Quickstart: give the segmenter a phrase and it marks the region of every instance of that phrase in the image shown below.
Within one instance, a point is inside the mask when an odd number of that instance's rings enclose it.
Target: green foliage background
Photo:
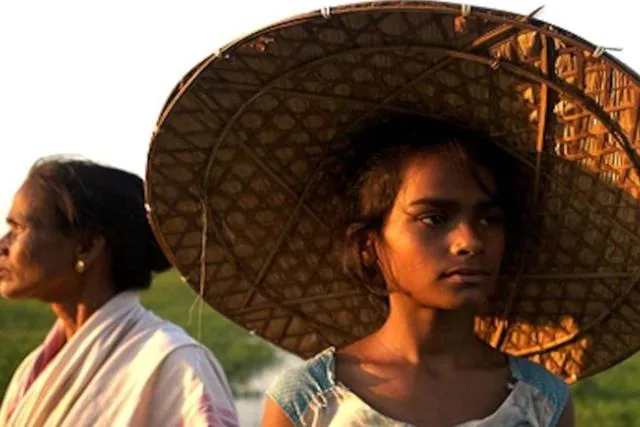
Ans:
[[[273,347],[254,337],[205,306],[203,310],[201,336],[198,331],[198,307],[194,309],[190,320],[189,313],[197,297],[189,287],[183,284],[173,271],[156,277],[152,289],[143,294],[143,303],[155,313],[184,327],[192,336],[197,337],[212,350],[221,363],[237,396],[245,396],[253,392],[246,386],[250,378],[277,362],[277,353]],[[585,380],[572,387],[576,408],[577,426],[619,427],[640,426],[640,353],[595,378]],[[0,300],[0,395],[4,392],[12,373],[24,356],[42,340],[54,319],[49,307],[37,302],[15,302]]]

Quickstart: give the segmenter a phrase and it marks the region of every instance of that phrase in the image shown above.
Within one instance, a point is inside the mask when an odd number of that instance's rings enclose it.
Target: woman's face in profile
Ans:
[[[56,223],[55,209],[44,193],[34,183],[26,181],[15,195],[7,219],[9,230],[0,241],[0,294],[7,299],[30,298],[48,302],[64,300],[65,296],[74,294],[78,286],[74,267],[76,263],[77,242],[60,231]]]

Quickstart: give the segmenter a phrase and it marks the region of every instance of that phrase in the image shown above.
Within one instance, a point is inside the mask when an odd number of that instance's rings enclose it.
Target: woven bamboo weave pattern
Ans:
[[[594,45],[533,18],[478,8],[467,10],[458,5],[426,2],[380,2],[340,7],[293,18],[260,31],[229,45],[196,66],[175,90],[159,120],[148,160],[147,193],[152,224],[167,254],[190,284],[211,306],[239,324],[283,348],[307,357],[330,345],[342,346],[377,329],[385,317],[384,307],[342,275],[331,223],[338,201],[327,183],[341,171],[346,133],[382,111],[403,111],[459,122],[491,134],[530,171],[534,191],[536,231],[525,246],[518,269],[501,278],[498,295],[477,323],[477,334],[508,352],[529,357],[572,382],[614,365],[640,348],[640,246],[638,150],[639,78]],[[205,232],[206,252],[201,251]]]

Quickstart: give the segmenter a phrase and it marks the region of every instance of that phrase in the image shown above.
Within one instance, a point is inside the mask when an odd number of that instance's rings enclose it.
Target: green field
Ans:
[[[618,427],[640,426],[640,353],[605,373],[584,381],[573,387],[576,404],[578,426]],[[238,393],[249,392],[244,386],[250,377],[275,361],[275,354],[271,347],[232,324],[205,306],[202,319],[201,341],[212,349],[225,369],[234,389]],[[53,320],[49,308],[40,303],[28,302],[8,302],[0,299],[0,337],[2,344],[0,348],[0,395],[4,390],[14,369],[27,352],[41,341]],[[195,298],[194,293],[185,285],[179,281],[176,274],[168,273],[157,277],[151,290],[144,294],[143,303],[159,315],[181,325],[194,336],[198,337],[198,318],[196,308],[190,321],[189,312]]]

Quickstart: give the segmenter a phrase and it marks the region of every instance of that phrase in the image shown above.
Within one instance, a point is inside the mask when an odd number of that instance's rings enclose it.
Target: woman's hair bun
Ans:
[[[161,249],[155,238],[152,233],[150,241],[149,256],[149,270],[155,273],[163,272],[171,268],[171,264],[164,253]]]

